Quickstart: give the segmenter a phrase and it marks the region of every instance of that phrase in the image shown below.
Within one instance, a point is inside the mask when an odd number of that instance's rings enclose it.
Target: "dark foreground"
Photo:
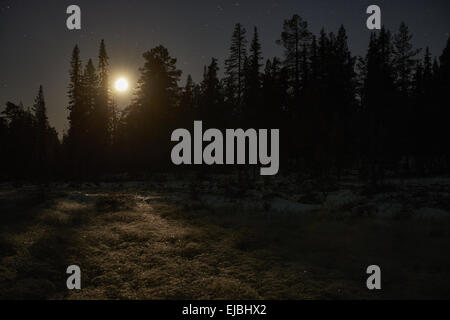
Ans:
[[[56,183],[48,188],[5,184],[0,187],[0,298],[5,299],[387,299],[450,298],[450,180],[442,178],[405,181],[393,181],[382,190],[368,191],[360,185],[349,182],[327,193],[315,190],[314,184],[283,179],[269,184],[262,181],[239,191],[232,177],[217,177],[193,183],[172,177],[160,176],[148,182],[111,183],[74,185]],[[373,264],[380,265],[382,272],[382,290],[375,292],[366,289],[366,267]],[[69,292],[66,287],[66,267],[76,264],[82,269],[82,291]]]

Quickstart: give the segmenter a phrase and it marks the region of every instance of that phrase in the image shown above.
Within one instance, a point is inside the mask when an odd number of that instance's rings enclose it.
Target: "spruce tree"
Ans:
[[[366,119],[364,128],[365,132],[362,145],[365,150],[364,155],[367,161],[369,176],[373,184],[378,184],[383,177],[382,164],[397,162],[398,158],[397,148],[398,150],[397,140],[392,138],[396,123],[392,113],[395,108],[395,74],[393,66],[393,55],[392,38],[390,32],[383,27],[379,32],[373,32],[370,39],[369,48],[363,66],[363,73],[364,77],[363,81],[362,100],[363,106],[365,113],[364,118]]]
[[[145,168],[152,164],[155,168],[167,164],[168,145],[167,140],[170,136],[171,128],[171,124],[176,108],[179,104],[180,89],[177,85],[182,72],[176,68],[177,59],[171,57],[166,47],[158,46],[143,54],[145,60],[145,64],[140,70],[141,74],[133,103],[128,110],[127,115],[127,125],[131,130],[129,144],[133,151],[141,154],[138,165]]]
[[[80,51],[77,45],[73,48],[72,56],[70,74],[70,79],[68,95],[69,99],[69,104],[68,108],[70,113],[68,118],[70,125],[68,136],[73,152],[77,152],[74,150],[80,143],[81,135],[85,124],[83,121],[83,116],[85,113],[83,109],[82,100],[82,63],[80,57]]]
[[[200,116],[206,120],[207,124],[212,127],[223,127],[227,118],[222,110],[223,102],[223,95],[221,83],[218,77],[219,68],[217,58],[212,58],[210,64],[205,69],[204,77],[201,86],[201,95]]]
[[[82,78],[82,87],[83,91],[82,94],[84,107],[86,114],[85,114],[87,123],[89,123],[89,128],[86,129],[90,133],[94,133],[97,123],[95,123],[95,119],[93,119],[94,113],[96,111],[98,99],[99,92],[98,87],[98,77],[92,60],[89,59],[84,71]]]
[[[398,32],[394,37],[393,43],[394,47],[393,55],[393,60],[396,76],[396,85],[399,90],[403,95],[407,95],[411,88],[413,72],[414,67],[417,62],[416,56],[422,50],[418,49],[414,49],[411,42],[413,37],[408,28],[404,22],[402,22],[399,28]]]
[[[197,86],[194,82],[190,73],[187,77],[185,87],[181,90],[180,105],[180,109],[177,113],[176,118],[178,127],[187,127],[191,125],[193,121],[197,118],[198,106],[198,100],[199,98],[197,90]]]
[[[186,84],[182,91],[180,104],[183,110],[188,110],[192,111],[193,108],[194,110],[195,104],[195,95],[194,97],[195,92],[195,88],[196,86],[193,80],[191,75],[189,73],[186,80]]]
[[[49,126],[46,107],[42,84],[39,88],[39,91],[37,96],[35,99],[34,104],[32,109],[35,115],[36,121],[36,125],[39,133],[43,135],[44,135],[49,127]]]
[[[228,59],[225,62],[225,81],[227,93],[227,97],[230,103],[239,111],[241,107],[244,89],[244,68],[247,55],[247,49],[246,30],[240,23],[236,23],[232,37],[230,50]]]
[[[244,103],[245,103],[244,117],[243,121],[246,126],[253,127],[257,126],[262,121],[257,109],[261,101],[261,76],[260,69],[262,65],[261,62],[262,59],[261,46],[259,42],[259,38],[257,28],[255,27],[252,41],[250,47],[250,54],[246,60],[245,69]]]
[[[111,107],[110,103],[109,74],[109,58],[107,54],[105,42],[102,39],[100,46],[98,58],[99,61],[98,66],[98,91],[96,99],[97,99],[92,115],[92,129],[93,139],[95,146],[96,153],[95,156],[95,165],[98,170],[105,167],[107,159],[106,155],[109,149],[111,141],[110,131]]]
[[[302,73],[301,63],[302,59],[302,51],[306,44],[307,46],[311,39],[311,34],[308,28],[308,23],[302,19],[299,15],[295,15],[290,19],[285,20],[283,26],[283,31],[281,35],[281,39],[276,42],[284,47],[284,64],[289,74],[290,84],[291,90],[293,91],[296,102],[300,96]]]
[[[68,95],[69,99],[69,103],[68,107],[69,113],[69,129],[65,140],[66,156],[66,160],[70,173],[76,176],[85,175],[85,157],[84,146],[87,139],[86,137],[87,127],[85,106],[83,102],[83,86],[82,65],[79,48],[75,45],[72,54],[70,73],[70,79]]]
[[[35,173],[34,175],[40,179],[48,179],[52,170],[54,171],[59,144],[57,133],[54,128],[50,127],[47,115],[47,111],[42,84],[39,91],[32,108],[34,115],[33,120],[34,118],[34,159],[36,160],[35,167]]]

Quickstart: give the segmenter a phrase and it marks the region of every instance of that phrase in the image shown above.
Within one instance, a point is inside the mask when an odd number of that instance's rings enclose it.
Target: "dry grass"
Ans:
[[[277,216],[254,212],[223,212],[205,207],[200,203],[193,205],[172,201],[165,195],[149,191],[122,193],[110,192],[94,193],[81,197],[83,190],[50,196],[40,204],[34,199],[17,209],[8,201],[1,203],[3,228],[0,233],[0,298],[30,299],[319,299],[450,298],[450,260],[445,253],[450,251],[450,225],[449,221],[379,220],[368,217],[349,217],[341,215],[337,210],[324,207],[316,216]],[[382,266],[383,291],[370,293],[365,286],[365,268],[373,263]],[[82,291],[70,292],[65,287],[66,276],[65,269],[74,263],[82,268]]]

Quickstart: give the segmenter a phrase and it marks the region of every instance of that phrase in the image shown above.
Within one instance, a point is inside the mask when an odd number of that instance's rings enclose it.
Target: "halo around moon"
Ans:
[[[116,80],[115,85],[115,89],[120,92],[124,92],[128,90],[129,86],[128,81],[124,78],[120,78]]]

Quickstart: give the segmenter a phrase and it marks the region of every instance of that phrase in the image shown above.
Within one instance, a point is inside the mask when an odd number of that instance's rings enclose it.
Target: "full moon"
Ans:
[[[119,78],[115,83],[115,89],[120,92],[123,92],[127,90],[129,86],[128,81],[124,78]]]

